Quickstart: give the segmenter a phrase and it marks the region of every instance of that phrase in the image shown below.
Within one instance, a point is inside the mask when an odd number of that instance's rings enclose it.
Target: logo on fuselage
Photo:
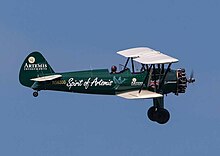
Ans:
[[[140,86],[144,83],[143,82],[139,82],[138,83],[137,78],[132,78],[131,85],[132,86]]]

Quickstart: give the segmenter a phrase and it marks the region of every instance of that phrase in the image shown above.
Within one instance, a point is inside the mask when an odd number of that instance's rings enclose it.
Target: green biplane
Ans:
[[[114,95],[128,99],[153,99],[153,106],[147,111],[147,115],[151,121],[157,122],[160,124],[166,124],[170,117],[169,112],[164,107],[164,95],[171,93],[178,95],[181,93],[185,93],[187,87],[187,83],[193,83],[195,80],[192,75],[189,79],[186,78],[186,74],[184,69],[171,70],[171,64],[179,61],[177,59],[166,55],[158,51],[144,47],[138,47],[125,50],[119,51],[117,53],[127,58],[126,62],[121,71],[117,71],[117,66],[112,66],[110,73],[108,69],[89,70],[72,72],[57,73],[53,70],[41,53],[37,52],[33,52],[27,56],[22,65],[19,75],[19,80],[21,84],[34,90],[33,94],[34,98],[38,96],[38,92],[42,90],[49,90],[91,94]],[[140,69],[137,71],[135,67],[139,62]],[[127,68],[131,66],[131,69]]]

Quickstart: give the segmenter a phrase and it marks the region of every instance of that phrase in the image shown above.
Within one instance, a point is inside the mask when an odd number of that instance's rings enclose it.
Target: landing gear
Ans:
[[[158,108],[157,119],[156,121],[160,124],[164,124],[167,123],[170,118],[170,112],[169,114],[168,110],[161,108],[159,110]]]
[[[36,90],[34,93],[33,91],[33,96],[36,97],[38,96],[38,92]]]
[[[154,107],[149,108],[148,112],[147,113],[148,118],[152,121],[156,121],[157,112],[157,108],[153,106]]]
[[[159,123],[159,124],[163,124],[167,123],[170,118],[170,114],[166,109],[162,108],[158,108],[154,106],[150,108],[147,113],[148,118],[152,121],[155,121]]]

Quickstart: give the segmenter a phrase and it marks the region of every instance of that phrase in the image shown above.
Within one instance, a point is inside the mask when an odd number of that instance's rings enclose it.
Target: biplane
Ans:
[[[164,96],[170,93],[177,95],[181,93],[185,93],[187,87],[187,83],[191,83],[196,82],[192,75],[187,80],[185,69],[181,68],[176,70],[171,69],[172,63],[178,62],[178,59],[172,57],[155,50],[145,47],[137,47],[116,52],[127,59],[122,69],[118,71],[116,66],[112,66],[110,71],[107,69],[102,69],[81,71],[58,73],[56,73],[48,63],[41,53],[37,52],[33,52],[28,55],[22,64],[19,75],[19,80],[21,84],[34,90],[33,94],[34,98],[38,96],[38,92],[42,90],[48,90],[69,92],[90,94],[113,95],[127,99],[153,99],[153,106],[147,111],[147,115],[150,120],[162,124],[167,123],[170,118],[170,114],[167,109],[164,108]],[[135,69],[138,63],[139,69]]]

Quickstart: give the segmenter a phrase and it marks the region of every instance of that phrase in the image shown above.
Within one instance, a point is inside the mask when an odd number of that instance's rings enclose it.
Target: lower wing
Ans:
[[[129,92],[120,93],[116,94],[117,96],[128,99],[148,99],[153,98],[164,97],[162,96],[164,95],[160,94],[146,90],[142,90],[139,94],[139,90],[134,90],[136,91],[127,91]]]

